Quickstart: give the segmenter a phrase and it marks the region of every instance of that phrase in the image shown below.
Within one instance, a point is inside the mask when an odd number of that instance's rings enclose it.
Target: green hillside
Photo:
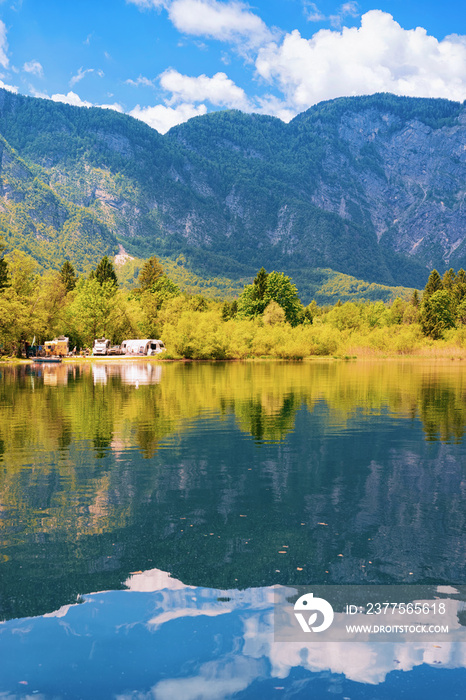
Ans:
[[[298,288],[300,298],[306,305],[313,299],[320,305],[335,304],[338,300],[342,302],[359,300],[376,301],[380,300],[388,302],[398,297],[409,299],[413,292],[413,288],[399,287],[391,287],[368,282],[328,269],[317,268],[305,274],[298,271],[292,277]],[[208,298],[217,298],[231,300],[238,298],[246,284],[250,284],[254,276],[232,279],[225,277],[204,277],[187,269],[184,255],[175,260],[161,257],[160,261],[166,274],[182,291],[193,295],[200,294]],[[119,282],[124,288],[133,289],[138,285],[138,276],[145,260],[135,258],[126,261],[123,265],[117,265],[116,269]]]
[[[198,117],[176,127],[162,136],[142,122],[111,110],[79,108],[46,100],[25,97],[0,90],[0,231],[9,249],[18,248],[30,253],[43,267],[58,268],[68,258],[80,272],[90,269],[104,255],[116,255],[120,244],[133,257],[143,259],[156,254],[170,267],[182,255],[185,286],[233,296],[243,280],[251,279],[259,267],[281,270],[294,278],[305,299],[319,297],[323,302],[362,295],[371,298],[392,296],[391,287],[423,287],[430,269],[466,266],[465,214],[461,205],[466,171],[466,163],[458,155],[463,140],[462,105],[450,101],[403,98],[387,95],[340,99],[318,104],[286,125],[276,118],[233,111],[218,112]]]

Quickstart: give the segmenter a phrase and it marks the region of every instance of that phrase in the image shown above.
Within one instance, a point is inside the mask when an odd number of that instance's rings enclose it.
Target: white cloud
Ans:
[[[16,86],[12,86],[8,84],[5,84],[1,79],[0,81],[0,88],[2,88],[10,92],[14,93],[18,93],[18,89]]]
[[[56,102],[60,102],[68,104],[75,106],[84,107],[91,107],[94,105],[89,102],[81,100],[81,99],[75,92],[69,91],[66,95],[57,93],[52,95],[51,99]]]
[[[373,9],[362,16],[360,28],[345,28],[341,31],[321,30],[310,39],[303,38],[297,30],[286,35],[281,44],[271,43],[259,50],[256,62],[257,73],[266,80],[277,85],[285,96],[288,109],[301,111],[320,101],[341,96],[367,94],[384,91],[401,95],[431,97],[442,97],[461,101],[466,98],[466,44],[462,38],[438,40],[419,27],[413,30],[405,30],[387,13]]]
[[[31,96],[43,99],[50,99],[49,95],[46,93],[42,91],[38,90],[31,84],[29,84],[28,89],[29,89],[29,93]]]
[[[354,1],[343,3],[339,9],[339,14],[345,15],[356,16],[359,14],[359,8],[358,3]]]
[[[308,0],[303,0],[303,8],[306,19],[311,22],[323,22],[328,20],[333,27],[340,29],[346,16],[356,17],[360,14],[358,3],[353,0],[343,3],[338,9],[336,13],[327,17],[324,13],[322,13],[315,3]]]
[[[268,94],[256,98],[259,107],[254,108],[253,112],[277,117],[286,123],[287,123],[296,116],[296,110],[290,109],[286,102],[273,95]]]
[[[172,97],[169,101],[169,105],[177,101],[189,103],[200,102],[206,100],[217,106],[240,109],[247,111],[251,108],[249,101],[244,90],[236,85],[225,73],[219,72],[210,78],[205,75],[194,77],[184,75],[173,69],[169,69],[160,75],[160,84],[166,90],[172,93]]]
[[[344,3],[338,10],[337,14],[331,15],[329,17],[331,25],[335,28],[340,29],[345,17],[350,16],[354,18],[359,15],[359,7],[357,2],[352,1]]]
[[[93,72],[93,69],[87,69],[85,70],[81,67],[80,67],[77,74],[70,79],[69,83],[70,87],[74,86],[77,82],[81,81],[85,76],[87,74]]]
[[[265,41],[273,40],[274,35],[260,17],[252,12],[246,4],[238,0],[127,0],[127,2],[135,5],[141,9],[166,9],[170,19],[176,28],[182,33],[241,44],[245,43],[248,47],[261,45]]]
[[[156,9],[167,6],[168,3],[167,0],[125,0],[129,4],[134,4],[139,7],[143,9],[147,9],[156,8]]]
[[[322,13],[314,2],[309,2],[306,0],[304,0],[304,14],[307,20],[313,22],[320,22],[326,20],[326,16]]]
[[[7,32],[6,27],[3,21],[0,20],[0,65],[7,69],[9,62],[9,60],[7,55],[8,45],[6,36]]]
[[[23,70],[28,73],[35,75],[41,78],[44,76],[43,69],[42,65],[36,60],[32,60],[23,64]]]
[[[130,86],[137,87],[141,86],[150,87],[155,87],[154,82],[151,80],[145,77],[140,75],[136,80],[129,79],[125,80],[125,84],[132,85]]]
[[[54,101],[80,107],[96,107],[106,109],[111,109],[118,112],[123,113],[123,108],[118,103],[110,104],[94,104],[90,102],[83,100],[74,92],[70,91],[66,95],[57,93],[52,95],[50,99]]]
[[[168,9],[170,19],[178,30],[186,34],[206,37],[229,42],[242,42],[246,41],[249,46],[258,46],[273,38],[273,34],[261,18],[249,10],[247,6],[240,2],[220,2],[216,0],[173,0]]]
[[[251,111],[252,107],[243,89],[239,87],[224,73],[220,72],[211,77],[204,75],[195,77],[184,75],[173,69],[168,69],[159,76],[161,88],[172,94],[165,104],[159,104],[152,107],[142,107],[138,105],[131,111],[130,115],[143,121],[163,134],[176,125],[186,121],[192,117],[204,115],[208,111],[204,101],[208,101],[215,106]],[[131,84],[147,84],[145,79],[140,78],[136,81],[125,81]]]
[[[110,109],[117,112],[122,113],[124,112],[123,107],[118,103],[114,103],[110,104],[97,104],[93,105],[102,109]]]
[[[100,78],[104,77],[104,72],[100,69],[97,70],[92,68],[88,69],[83,69],[83,67],[80,67],[77,74],[71,78],[69,82],[69,86],[72,87],[78,82],[82,80],[87,74],[96,73]]]
[[[153,128],[163,134],[176,125],[186,121],[193,117],[203,115],[207,113],[207,109],[204,104],[196,105],[184,103],[174,108],[160,104],[153,107],[140,107],[138,104],[130,113],[130,115],[146,123]]]

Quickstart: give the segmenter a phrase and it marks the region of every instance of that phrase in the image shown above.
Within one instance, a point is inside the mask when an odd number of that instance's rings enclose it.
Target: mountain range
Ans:
[[[0,90],[0,232],[8,247],[26,250],[44,266],[57,268],[68,258],[81,271],[91,268],[104,254],[113,255],[122,247],[132,256],[142,258],[154,255],[179,260],[204,277],[223,275],[235,279],[250,277],[260,266],[285,272],[308,288],[317,268],[326,268],[382,285],[424,286],[431,268],[466,267],[466,106],[449,100],[399,97],[388,94],[342,98],[318,104],[286,124],[277,118],[234,111],[215,112],[189,120],[162,135],[134,118],[110,110],[77,107]]]

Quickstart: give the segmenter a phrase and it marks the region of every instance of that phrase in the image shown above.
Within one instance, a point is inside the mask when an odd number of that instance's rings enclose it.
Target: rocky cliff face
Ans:
[[[380,95],[335,100],[315,106],[286,125],[274,118],[231,111],[210,114],[174,128],[163,137],[130,117],[99,109],[83,109],[0,92],[0,133],[4,138],[0,205],[6,213],[1,223],[6,238],[40,258],[44,236],[49,245],[48,262],[67,253],[77,265],[93,226],[100,243],[92,249],[96,255],[116,251],[120,242],[134,255],[184,255],[196,265],[209,273],[249,273],[261,265],[303,274],[311,268],[326,267],[385,284],[423,285],[430,269],[466,266],[465,228],[466,222],[466,109],[457,103]],[[86,218],[87,226],[74,226],[75,253],[62,247],[67,221]]]
[[[348,148],[350,155],[335,163],[335,152],[329,149],[323,169],[332,172],[336,167],[345,172],[346,187],[328,187],[322,177],[312,201],[318,206],[346,218],[351,218],[351,206],[355,206],[368,213],[378,241],[396,251],[417,259],[431,268],[437,265],[464,264],[464,242],[466,227],[466,212],[464,201],[466,194],[466,112],[462,110],[453,126],[434,129],[417,119],[403,122],[387,111],[368,109],[358,113],[350,112],[343,115],[338,129],[339,137]],[[361,170],[354,166],[368,155],[372,156],[373,164]]]

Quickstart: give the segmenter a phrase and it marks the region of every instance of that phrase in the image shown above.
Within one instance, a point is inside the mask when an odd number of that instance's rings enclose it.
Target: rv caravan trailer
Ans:
[[[95,356],[98,355],[107,355],[111,344],[110,340],[105,338],[94,339],[92,354]]]
[[[54,356],[61,357],[67,356],[69,352],[69,338],[61,335],[51,341],[47,341],[44,343],[45,353],[45,357],[50,357]]]
[[[145,356],[149,356],[158,354],[164,352],[166,348],[161,340],[155,339],[127,339],[129,340],[124,340],[121,346],[122,353],[126,355]]]

